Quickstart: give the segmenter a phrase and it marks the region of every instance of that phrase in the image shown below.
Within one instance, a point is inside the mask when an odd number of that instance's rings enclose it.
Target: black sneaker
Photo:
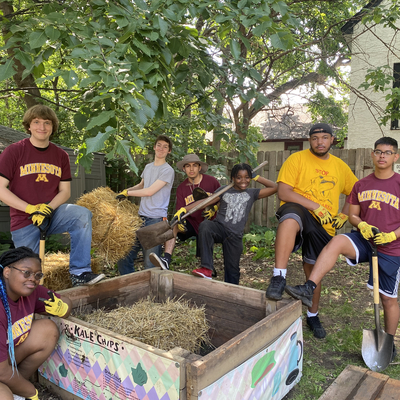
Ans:
[[[270,299],[276,300],[280,300],[282,299],[282,295],[286,284],[286,280],[283,276],[279,275],[280,276],[273,276],[269,285],[266,291],[266,297]]]
[[[154,253],[150,253],[149,258],[150,262],[157,267],[157,266],[162,269],[165,270],[169,270],[169,265],[167,261],[164,257],[160,257],[156,254]]]
[[[76,275],[72,274],[70,275],[73,287],[87,285],[92,285],[97,283],[102,280],[106,276],[103,274],[95,274],[91,272],[85,272],[80,275]]]
[[[393,348],[391,361],[392,363],[395,359],[397,355],[397,353],[396,348],[394,342],[393,344]]]
[[[217,276],[217,272],[215,268],[213,268],[212,273],[212,278],[218,277]]]
[[[325,338],[326,334],[325,330],[322,326],[318,316],[319,315],[312,317],[307,317],[306,321],[311,330],[314,334],[314,337],[322,339],[323,338]]]
[[[311,287],[306,284],[304,285],[290,286],[286,286],[285,288],[285,292],[296,299],[301,300],[304,305],[311,308],[312,306],[313,291],[312,287]]]

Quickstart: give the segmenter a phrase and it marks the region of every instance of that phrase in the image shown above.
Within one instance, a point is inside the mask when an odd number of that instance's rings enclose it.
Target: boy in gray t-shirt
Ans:
[[[224,281],[233,284],[239,284],[240,274],[240,270],[239,263],[243,248],[242,238],[246,222],[253,204],[257,199],[265,198],[277,192],[277,184],[252,172],[250,165],[242,163],[234,166],[231,173],[231,178],[234,185],[214,201],[220,201],[220,206],[216,217],[213,221],[205,220],[200,224],[198,236],[201,261],[200,267],[192,271],[193,275],[204,278],[211,279],[213,268],[213,247],[215,243],[222,243],[224,260]],[[248,187],[252,179],[265,186],[263,189],[256,189]]]
[[[142,180],[139,184],[131,188],[126,189],[117,195],[117,199],[123,199],[129,196],[141,197],[139,210],[139,214],[144,221],[144,226],[152,225],[161,221],[167,217],[167,212],[171,190],[174,179],[174,169],[166,162],[166,158],[172,149],[172,142],[166,135],[159,135],[156,140],[154,147],[155,153],[155,157],[153,162],[146,165],[144,170],[141,176]],[[130,252],[125,258],[118,261],[118,268],[121,275],[135,272],[134,263],[141,248],[140,242],[137,239]],[[143,249],[144,263],[146,269],[156,267],[149,261],[149,255],[153,252],[160,256],[161,250],[161,244],[147,250]]]

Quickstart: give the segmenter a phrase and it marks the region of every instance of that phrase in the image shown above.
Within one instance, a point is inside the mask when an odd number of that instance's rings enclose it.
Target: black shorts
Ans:
[[[177,236],[180,241],[184,241],[193,237],[197,238],[196,239],[196,257],[199,257],[200,255],[199,249],[198,246],[198,241],[197,239],[198,235],[197,233],[189,221],[189,220],[186,219],[186,227],[187,231],[185,232],[180,232],[179,230]]]
[[[300,230],[296,237],[295,244],[292,252],[302,248],[302,254],[303,262],[313,265],[324,247],[332,238],[315,218],[311,214],[306,208],[299,204],[295,203],[286,203],[277,210],[276,215],[279,222],[280,223],[287,219],[293,219],[297,221],[300,227]]]

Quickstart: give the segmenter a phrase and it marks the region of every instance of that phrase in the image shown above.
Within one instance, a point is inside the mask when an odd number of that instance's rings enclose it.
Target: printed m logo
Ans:
[[[372,201],[369,207],[367,208],[381,210],[380,203],[379,201]]]
[[[38,174],[37,179],[36,177],[36,182],[45,181],[43,182],[48,182],[48,180],[46,174]]]

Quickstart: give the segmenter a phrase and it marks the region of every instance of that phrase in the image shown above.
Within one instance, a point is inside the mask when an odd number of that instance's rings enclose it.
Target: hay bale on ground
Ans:
[[[87,208],[93,213],[92,222],[92,246],[95,250],[95,254],[101,257],[109,264],[115,264],[119,259],[123,258],[128,254],[132,247],[136,238],[136,232],[142,225],[142,220],[138,214],[138,206],[126,200],[120,201],[115,199],[117,194],[107,187],[100,187],[82,196],[77,200],[76,204]]]
[[[59,253],[48,253],[45,255],[44,266],[44,280],[43,285],[51,290],[58,291],[70,288],[72,287],[71,278],[70,280],[69,261],[70,255],[67,253],[57,252]],[[92,270],[95,274],[101,272],[102,267],[103,263],[100,258],[92,258],[91,263]]]
[[[97,310],[90,314],[80,316],[83,320],[95,325],[105,328],[163,350],[168,351],[176,347],[180,347],[194,353],[198,353],[202,344],[211,345],[210,340],[208,335],[209,325],[206,319],[204,305],[200,307],[191,305],[188,300],[178,299],[168,300],[164,303],[156,303],[148,299],[143,299],[131,306],[122,306],[111,311],[106,311],[102,309]]]

